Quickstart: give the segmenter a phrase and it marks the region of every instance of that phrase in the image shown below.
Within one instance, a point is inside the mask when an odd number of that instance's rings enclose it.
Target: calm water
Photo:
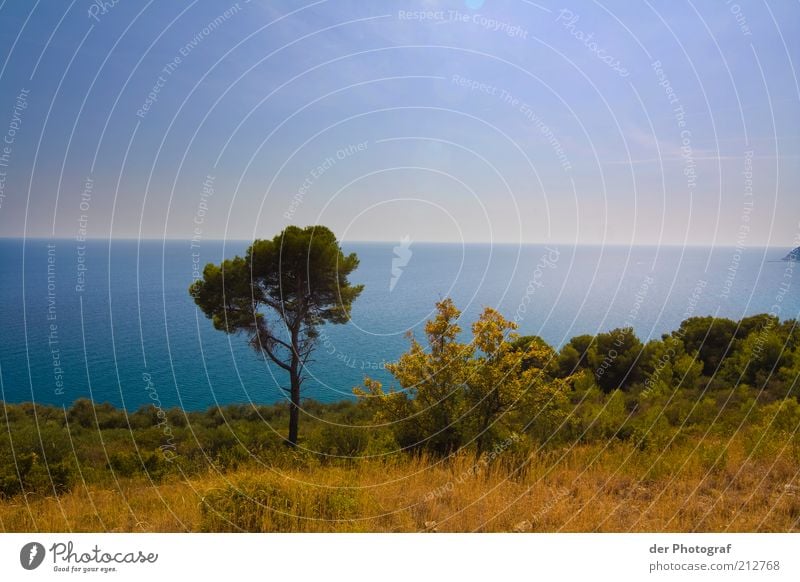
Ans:
[[[630,323],[643,340],[676,328],[687,315],[713,314],[733,318],[772,310],[780,295],[780,317],[797,318],[800,302],[800,266],[778,261],[789,249],[747,249],[739,255],[733,248],[568,247],[410,244],[411,257],[391,289],[393,244],[351,243],[344,250],[357,252],[362,263],[352,280],[367,285],[348,325],[326,326],[304,395],[328,402],[348,397],[366,373],[387,381],[382,364],[397,357],[407,347],[406,331],[421,332],[437,298],[452,296],[464,313],[465,329],[484,306],[493,306],[519,323],[522,334],[538,334],[557,347],[576,334],[601,332]],[[223,335],[197,311],[187,292],[194,265],[188,242],[94,241],[86,244],[84,263],[80,264],[75,241],[20,240],[0,240],[1,399],[9,402],[30,401],[61,405],[85,396],[134,409],[148,402],[152,393],[165,405],[199,410],[218,403],[270,403],[286,398],[281,388],[288,383],[284,374],[246,346],[245,338]],[[246,242],[202,242],[201,264],[244,252]],[[85,290],[77,291],[80,265],[84,266]],[[792,285],[781,294],[783,281]]]

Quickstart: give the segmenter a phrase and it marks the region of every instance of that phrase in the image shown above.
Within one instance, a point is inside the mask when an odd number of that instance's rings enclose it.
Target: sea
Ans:
[[[462,313],[460,324],[467,341],[471,324],[485,307],[494,307],[519,326],[519,334],[540,336],[557,349],[573,337],[631,325],[643,341],[660,338],[691,316],[739,317],[770,312],[785,320],[797,318],[800,311],[800,264],[781,261],[791,248],[679,247],[470,244],[447,244],[400,241],[393,243],[343,242],[345,252],[356,252],[361,262],[350,281],[366,286],[353,307],[350,323],[323,326],[313,360],[308,363],[302,396],[325,402],[353,398],[353,391],[368,375],[391,387],[393,379],[384,367],[408,349],[410,335],[424,340],[424,323],[433,315],[436,301],[451,296]],[[187,289],[204,265],[245,253],[247,241],[107,240],[0,239],[0,400],[10,403],[29,401],[66,407],[80,397],[133,410],[148,404],[196,410],[231,404],[272,404],[287,399],[288,375],[250,347],[245,337],[218,332],[195,305]]]

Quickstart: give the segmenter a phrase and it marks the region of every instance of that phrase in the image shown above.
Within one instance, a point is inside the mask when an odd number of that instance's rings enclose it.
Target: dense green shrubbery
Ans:
[[[353,458],[403,454],[400,449],[445,454],[464,447],[489,455],[498,446],[511,452],[503,458],[525,458],[525,451],[580,442],[630,441],[638,450],[659,452],[669,445],[709,435],[743,437],[751,454],[766,457],[789,445],[800,462],[800,333],[795,323],[761,315],[739,321],[696,317],[685,321],[677,331],[644,344],[627,328],[596,336],[576,336],[557,352],[538,337],[500,338],[496,332],[508,324],[494,311],[473,329],[481,341],[465,353],[446,322],[433,320],[429,341],[437,342],[436,332],[447,332],[451,346],[432,352],[416,347],[390,369],[408,384],[448,363],[448,374],[427,379],[410,390],[385,394],[375,388],[369,398],[326,404],[307,400],[303,407],[308,413],[297,450],[286,447],[283,439],[288,423],[288,408],[284,403],[269,406],[233,405],[201,412],[160,411],[151,406],[129,413],[111,406],[78,399],[68,410],[28,403],[2,405],[0,412],[0,498],[23,494],[55,495],[83,482],[111,484],[115,476],[156,481],[210,472],[227,472],[246,466],[279,468],[354,462]],[[218,529],[213,507],[233,521],[232,529],[287,528],[265,514],[238,524],[235,512],[227,506],[234,493],[208,498],[206,519],[211,529]],[[327,510],[333,520],[346,517],[346,500],[308,500],[321,506],[329,503],[340,509]],[[279,504],[278,485],[266,491],[270,507]],[[492,346],[496,354],[483,353],[480,346]]]
[[[324,420],[306,422],[303,450],[288,449],[282,436],[288,423],[288,408],[284,403],[268,406],[234,405],[197,412],[184,412],[178,409],[166,410],[166,422],[155,407],[149,406],[130,413],[107,404],[95,404],[81,398],[64,413],[63,409],[41,405],[0,403],[0,497],[10,497],[21,493],[51,495],[63,492],[82,482],[111,484],[115,478],[140,478],[157,482],[172,476],[181,477],[213,471],[227,472],[245,465],[278,466],[301,466],[343,456],[358,456],[371,438],[379,433],[373,430],[353,428],[353,424],[367,424],[369,418],[366,410],[353,401],[325,405],[309,400],[305,407]]]
[[[515,325],[488,308],[474,326],[472,344],[459,343],[457,323],[460,313],[449,299],[438,303],[438,313],[426,326],[427,346],[412,341],[411,349],[396,363],[388,367],[404,390],[385,392],[380,383],[367,379],[364,389],[356,391],[375,412],[376,420],[390,422],[397,442],[405,448],[440,454],[467,447],[484,450],[516,433],[524,433],[532,445],[606,441],[610,439],[632,440],[639,449],[660,447],[689,436],[749,430],[758,411],[771,402],[796,402],[800,389],[800,333],[794,320],[782,322],[768,314],[748,317],[739,322],[698,316],[684,321],[679,330],[643,344],[629,327],[594,336],[578,335],[556,352],[536,336],[518,337],[513,332]],[[473,420],[483,414],[487,421],[482,424]]]

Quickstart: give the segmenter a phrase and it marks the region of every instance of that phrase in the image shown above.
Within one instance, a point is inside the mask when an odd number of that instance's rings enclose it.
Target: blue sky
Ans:
[[[0,172],[0,230],[3,236],[76,237],[80,227],[91,237],[250,238],[271,236],[288,224],[326,224],[347,240],[467,241],[647,244],[791,245],[800,232],[800,89],[795,68],[800,62],[800,4],[788,2],[547,2],[472,0],[401,2],[320,1],[316,2],[120,2],[101,11],[96,3],[6,0],[0,8],[0,139],[12,139]]]

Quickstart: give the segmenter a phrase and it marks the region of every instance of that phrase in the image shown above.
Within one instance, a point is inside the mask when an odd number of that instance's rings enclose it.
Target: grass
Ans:
[[[315,532],[658,532],[788,532],[800,530],[800,452],[795,438],[767,451],[752,448],[742,438],[726,439],[717,437],[697,443],[688,442],[662,451],[640,450],[626,442],[614,441],[604,445],[584,444],[532,454],[526,459],[499,456],[493,463],[475,462],[475,455],[464,453],[445,460],[400,454],[387,460],[362,460],[335,464],[313,463],[278,469],[250,464],[224,473],[210,472],[184,478],[171,476],[156,484],[140,476],[118,480],[118,485],[78,484],[61,496],[19,495],[0,501],[0,529],[7,532],[95,532],[272,531]]]

